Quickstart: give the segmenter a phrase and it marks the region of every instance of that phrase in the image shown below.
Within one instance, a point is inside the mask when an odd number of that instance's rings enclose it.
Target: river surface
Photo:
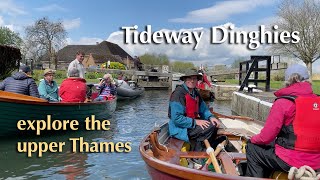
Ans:
[[[14,178],[21,179],[150,179],[144,163],[139,153],[138,148],[140,142],[153,128],[156,124],[160,125],[168,121],[167,115],[168,105],[168,101],[171,91],[146,91],[144,95],[136,99],[118,102],[116,111],[110,119],[111,125],[111,130],[107,131],[88,131],[62,132],[58,135],[50,136],[42,136],[30,138],[18,137],[0,140],[0,179],[10,179]],[[127,153],[119,153],[115,152],[103,153],[70,153],[72,142],[68,139],[72,137],[76,138],[83,137],[86,142],[131,142],[131,152]],[[18,153],[16,149],[18,141],[23,142],[30,141],[61,142],[66,142],[66,145],[63,147],[64,151],[60,153],[44,153],[42,158],[37,158],[35,153],[32,158],[27,157],[25,153]],[[217,101],[209,104],[214,107],[215,111],[229,115],[231,114],[230,107],[230,102]]]

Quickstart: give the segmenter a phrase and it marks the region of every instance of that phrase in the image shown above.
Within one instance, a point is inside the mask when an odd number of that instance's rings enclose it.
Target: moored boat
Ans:
[[[48,102],[42,99],[15,93],[0,91],[0,136],[14,135],[18,133],[17,124],[18,120],[44,120],[48,117],[46,116],[51,114],[52,120],[77,120],[80,124],[84,124],[84,120],[92,115],[95,115],[95,119],[102,120],[109,118],[116,108],[116,98],[105,101],[95,102],[76,102],[69,103],[65,102],[53,103]]]
[[[127,82],[122,80],[118,80],[117,87],[117,96],[119,100],[122,99],[132,99],[137,97],[143,94],[145,90],[143,87],[139,87],[135,82],[136,81],[128,81],[128,84]]]
[[[201,152],[185,151],[188,149],[188,145],[182,141],[175,138],[169,137],[168,129],[168,125],[167,123],[154,130],[142,140],[139,150],[141,155],[147,166],[147,168],[152,179],[251,179],[243,176],[245,167],[243,163],[246,158],[245,154],[241,147],[245,144],[245,139],[259,132],[263,128],[263,124],[246,117],[234,116],[227,116],[221,115],[220,118],[222,125],[217,134],[221,136],[223,135],[227,136],[229,142],[226,148],[215,148],[220,150],[225,149],[216,156],[222,173],[218,173],[217,169],[214,170],[217,172],[211,172],[208,167],[209,163],[208,161],[200,168],[195,166],[191,159],[196,158],[204,159],[206,158],[211,160],[210,156],[205,152]]]

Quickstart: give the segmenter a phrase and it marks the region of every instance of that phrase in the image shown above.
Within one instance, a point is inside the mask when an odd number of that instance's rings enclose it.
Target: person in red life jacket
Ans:
[[[198,81],[197,86],[197,88],[202,89],[206,89],[205,84],[207,84],[210,89],[211,85],[211,84],[207,77],[207,76],[202,69],[197,72],[201,75],[202,75],[202,78]]]
[[[319,115],[307,118],[307,114],[302,115],[303,119],[299,116],[301,109],[305,109],[310,106],[302,105],[296,101],[287,99],[282,96],[294,96],[301,99],[311,99],[316,100],[317,96],[313,93],[311,84],[307,81],[309,77],[308,71],[306,67],[301,65],[296,64],[289,67],[285,73],[286,87],[279,90],[274,93],[277,98],[272,107],[264,127],[259,134],[255,135],[248,141],[246,149],[247,161],[247,165],[246,176],[259,177],[267,177],[272,170],[289,171],[291,167],[299,168],[304,165],[309,166],[315,170],[320,169],[320,138],[313,138],[319,136],[320,128],[320,124]],[[313,127],[309,128],[309,123],[313,123]],[[308,139],[301,139],[302,136],[309,137]],[[300,131],[304,128],[304,132]]]
[[[170,98],[168,115],[170,119],[169,123],[169,130],[170,136],[182,140],[186,142],[194,141],[196,143],[192,143],[192,150],[197,151],[202,151],[205,147],[203,141],[207,138],[213,148],[220,143],[215,139],[218,126],[219,127],[220,123],[209,110],[207,106],[200,96],[198,91],[196,89],[196,85],[198,81],[201,77],[196,70],[189,70],[185,75],[179,78],[185,82],[180,86],[176,87]],[[225,139],[221,139],[221,143],[222,141]]]
[[[70,78],[65,79],[61,84],[59,91],[59,95],[61,98],[63,103],[64,102],[84,102],[86,98],[86,91],[87,87],[86,84],[86,80],[80,77],[79,72],[79,70],[75,68],[72,68],[72,69],[68,71],[68,77]]]

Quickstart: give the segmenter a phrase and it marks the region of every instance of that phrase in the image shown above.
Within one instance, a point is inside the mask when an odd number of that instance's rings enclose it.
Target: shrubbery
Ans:
[[[33,72],[32,76],[36,81],[40,81],[39,80],[44,78],[43,75],[44,71],[42,70],[33,70],[32,74]]]
[[[55,73],[55,78],[60,79],[66,79],[67,77],[67,71],[65,70],[57,70]]]
[[[102,78],[104,74],[103,72],[87,72],[85,76],[86,79],[93,79]]]
[[[118,62],[110,62],[110,66],[109,69],[113,69],[126,70],[126,69],[125,65],[122,64]],[[107,67],[107,63],[104,63],[100,66],[103,68],[107,68],[106,65]]]
[[[40,80],[44,78],[43,73],[44,75],[44,70],[33,70],[33,74],[32,76],[36,81]],[[67,77],[67,71],[65,70],[57,70],[56,72],[55,70],[55,74],[54,78],[57,79],[66,79]]]
[[[277,71],[277,72],[272,74],[271,77],[272,80],[277,81],[284,81],[285,80],[285,76],[284,71]]]
[[[85,79],[95,79],[102,78],[105,73],[103,72],[99,72],[87,71],[85,75]],[[58,70],[54,72],[56,73],[55,74],[54,79],[66,79],[67,77],[67,71],[65,70]],[[44,72],[44,70],[33,70],[33,74],[32,77],[37,81],[38,81],[44,78],[43,74]],[[119,75],[113,74],[112,75],[113,77],[117,77]]]

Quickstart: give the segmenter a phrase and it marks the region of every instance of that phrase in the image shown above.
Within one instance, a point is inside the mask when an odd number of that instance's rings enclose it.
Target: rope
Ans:
[[[310,167],[305,165],[299,168],[293,167],[291,167],[289,172],[288,175],[288,179],[291,180],[299,179],[300,180],[320,180],[320,174],[317,175],[315,171]]]

